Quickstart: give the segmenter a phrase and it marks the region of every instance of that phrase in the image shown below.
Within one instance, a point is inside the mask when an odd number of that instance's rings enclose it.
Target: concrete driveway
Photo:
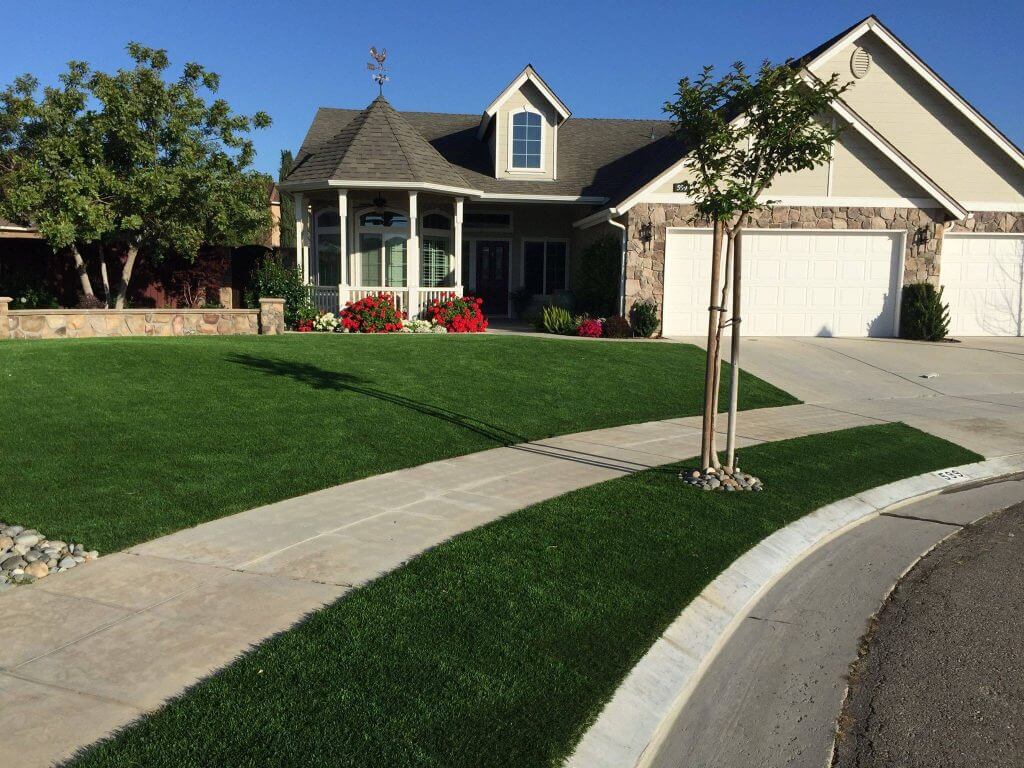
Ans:
[[[740,366],[793,394],[809,404],[886,421],[900,421],[955,442],[989,457],[1024,452],[1024,338],[984,337],[963,339],[961,343],[936,344],[890,339],[804,338],[744,338]],[[704,339],[678,339],[703,346]]]

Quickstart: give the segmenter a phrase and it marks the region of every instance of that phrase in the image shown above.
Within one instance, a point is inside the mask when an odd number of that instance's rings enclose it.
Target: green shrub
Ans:
[[[628,338],[632,336],[632,329],[627,319],[619,314],[606,319],[603,325],[603,335],[607,338]]]
[[[614,312],[617,303],[621,264],[621,240],[614,236],[606,236],[592,243],[583,250],[573,281],[573,286],[577,302],[577,308],[593,316],[602,317]]]
[[[558,306],[550,305],[544,307],[538,321],[539,329],[553,334],[570,335],[574,335],[577,326],[573,316],[566,308]]]
[[[940,341],[947,337],[950,320],[948,305],[942,302],[943,291],[941,287],[937,289],[932,284],[922,282],[905,285],[903,289],[900,320],[900,337],[906,339],[932,341]]]
[[[311,303],[307,289],[303,284],[299,270],[285,267],[278,256],[268,254],[253,273],[252,286],[246,299],[250,307],[258,308],[260,298],[284,298],[285,302],[284,314],[286,325],[293,329],[302,319],[311,319],[317,315]]]
[[[658,327],[658,317],[657,306],[654,302],[648,301],[644,301],[634,304],[631,311],[632,327],[636,336],[646,338],[652,336]]]

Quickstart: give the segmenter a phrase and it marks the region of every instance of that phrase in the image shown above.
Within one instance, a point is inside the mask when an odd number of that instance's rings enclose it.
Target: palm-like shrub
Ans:
[[[941,341],[948,335],[950,319],[948,304],[942,302],[943,291],[941,287],[937,289],[930,283],[921,282],[906,285],[903,289],[900,319],[900,337],[906,339],[930,341]]]
[[[543,308],[539,321],[540,328],[548,333],[564,335],[574,335],[576,330],[577,324],[573,316],[568,309],[558,306],[550,305]]]

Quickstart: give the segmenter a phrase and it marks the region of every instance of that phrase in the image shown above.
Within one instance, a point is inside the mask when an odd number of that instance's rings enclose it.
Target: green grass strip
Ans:
[[[742,451],[742,467],[766,480],[763,493],[705,493],[683,486],[672,468],[649,471],[582,489],[531,507],[453,539],[318,612],[74,762],[75,766],[305,766],[481,768],[557,766],[569,753],[620,682],[671,621],[718,573],[765,536],[819,507],[871,487],[934,469],[979,460],[976,454],[906,426],[899,424],[859,428],[759,446]]]
[[[505,336],[441,337],[286,336],[0,342],[0,520],[39,529],[52,538],[78,541],[106,553],[232,513],[364,477],[502,445],[566,433],[700,413],[705,353],[690,345],[651,343],[611,343]],[[789,405],[797,400],[755,377],[743,375],[742,407]]]

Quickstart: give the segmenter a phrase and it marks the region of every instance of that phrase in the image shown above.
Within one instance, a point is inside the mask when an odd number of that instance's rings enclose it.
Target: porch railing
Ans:
[[[318,285],[308,287],[311,302],[318,311],[337,313],[349,302],[354,302],[366,297],[386,293],[394,295],[396,307],[399,311],[408,313],[408,317],[418,317],[422,315],[426,307],[435,300],[442,300],[446,297],[463,295],[463,286],[450,286],[431,288],[418,288],[411,292],[415,298],[411,299],[409,289],[383,286],[326,286]]]

